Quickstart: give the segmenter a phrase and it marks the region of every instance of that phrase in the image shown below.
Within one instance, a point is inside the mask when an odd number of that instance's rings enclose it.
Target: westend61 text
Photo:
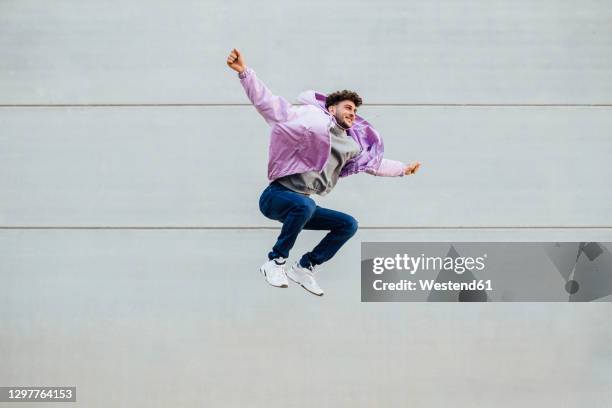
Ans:
[[[418,280],[418,282],[407,280],[401,280],[397,282],[385,282],[381,280],[377,280],[373,281],[373,286],[374,290],[379,291],[391,290],[392,291],[413,291],[417,290],[438,291],[449,291],[476,290],[483,291],[481,290],[491,291],[492,287],[491,280],[475,280],[468,282],[455,282],[451,281],[443,282],[437,282],[433,280]]]

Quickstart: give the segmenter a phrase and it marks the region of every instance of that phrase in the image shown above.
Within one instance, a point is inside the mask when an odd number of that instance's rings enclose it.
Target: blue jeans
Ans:
[[[305,267],[322,264],[332,258],[337,252],[356,232],[358,228],[358,222],[351,216],[341,212],[319,207],[309,196],[295,192],[283,186],[279,183],[273,182],[262,192],[259,202],[260,210],[266,217],[283,223],[280,234],[272,250],[268,255],[269,260],[279,257],[288,258],[290,251],[294,245],[298,235],[303,229],[312,230],[326,230],[330,231],[312,251],[304,254],[300,260],[300,266]]]

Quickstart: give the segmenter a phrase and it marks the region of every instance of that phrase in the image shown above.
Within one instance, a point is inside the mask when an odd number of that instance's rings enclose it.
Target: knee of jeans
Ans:
[[[345,228],[348,233],[352,236],[353,235],[357,232],[358,228],[358,222],[355,218],[351,217],[349,217],[346,221],[346,226]]]

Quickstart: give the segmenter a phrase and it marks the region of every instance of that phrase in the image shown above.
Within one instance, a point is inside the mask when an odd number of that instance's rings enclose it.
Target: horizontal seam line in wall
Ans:
[[[115,104],[107,103],[96,103],[94,104],[0,104],[0,108],[67,108],[71,107],[78,108],[93,108],[116,107],[232,107],[253,106],[248,103],[163,103],[159,104],[147,103],[119,103]],[[364,106],[413,107],[612,107],[612,104],[565,104],[543,103],[510,103],[506,104],[500,103],[373,103],[361,105]],[[303,104],[294,104],[298,106]]]
[[[35,229],[48,230],[94,230],[98,229],[111,230],[279,230],[281,227],[255,226],[187,226],[0,226],[0,230],[30,230]],[[612,229],[612,226],[363,226],[359,226],[359,230],[416,230],[429,229],[433,230],[464,229],[568,229]]]

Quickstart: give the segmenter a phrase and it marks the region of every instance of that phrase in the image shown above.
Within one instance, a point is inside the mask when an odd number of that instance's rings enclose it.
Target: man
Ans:
[[[321,297],[324,293],[314,276],[318,266],[332,258],[336,253],[357,231],[358,222],[348,214],[317,206],[310,196],[314,194],[324,196],[332,190],[340,177],[363,172],[379,176],[402,176],[416,173],[420,166],[418,161],[405,166],[402,162],[382,158],[383,150],[382,140],[373,127],[365,120],[357,115],[357,109],[363,102],[355,92],[346,90],[332,93],[328,96],[312,91],[303,92],[298,99],[305,104],[301,106],[290,105],[284,98],[273,95],[252,69],[246,66],[243,56],[237,49],[233,49],[227,58],[227,65],[237,72],[247,95],[257,110],[271,127],[268,168],[268,177],[271,182],[261,195],[259,202],[260,211],[267,217],[283,223],[279,237],[268,255],[268,261],[261,266],[260,271],[271,286],[288,288],[288,277],[308,291]],[[304,229],[330,231],[312,251],[305,254],[285,273],[284,266],[298,235]]]

